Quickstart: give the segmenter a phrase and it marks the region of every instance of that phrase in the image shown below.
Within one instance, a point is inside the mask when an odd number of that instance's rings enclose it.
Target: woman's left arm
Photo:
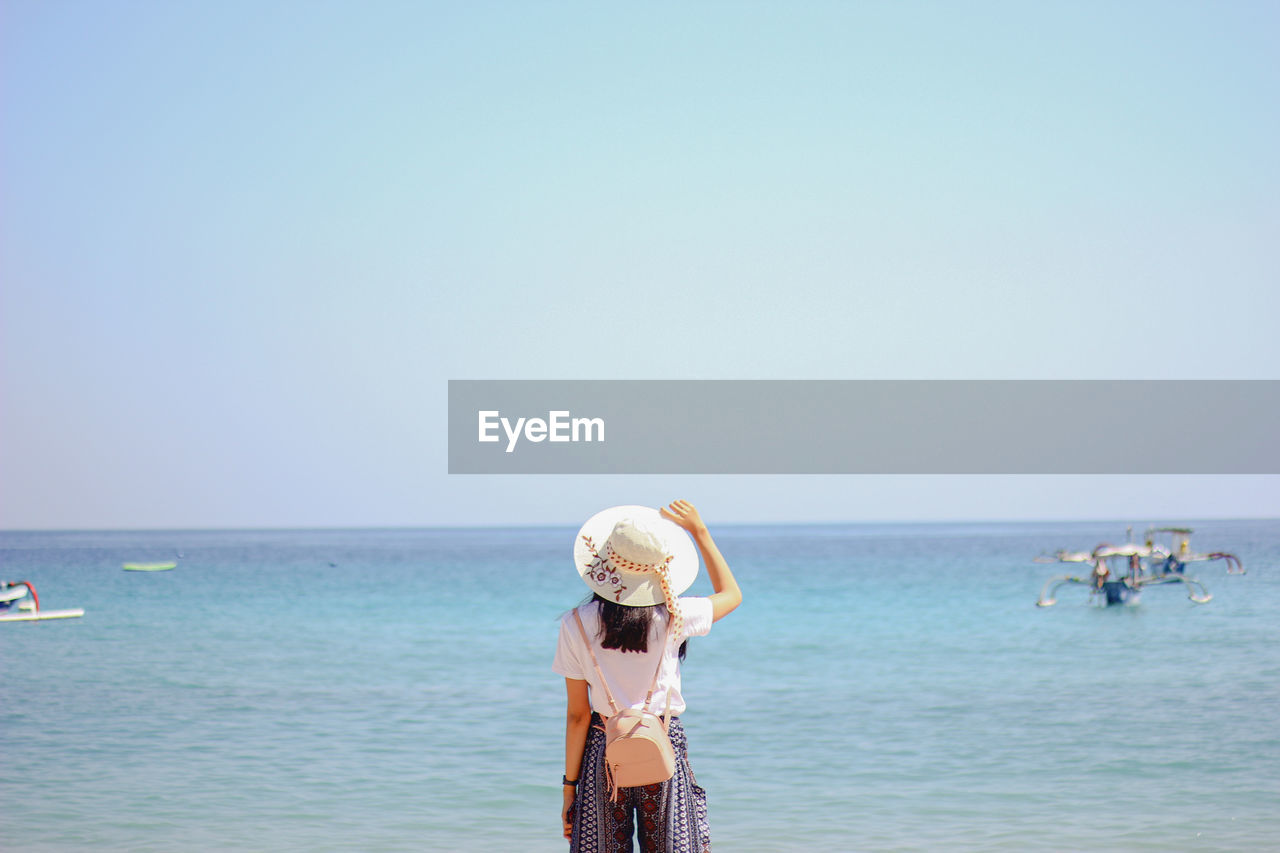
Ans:
[[[691,534],[702,555],[714,592],[708,599],[713,607],[713,622],[718,621],[742,604],[742,592],[730,569],[695,507],[687,501],[677,500],[659,510],[662,516],[674,522]]]
[[[565,778],[571,781],[580,780],[581,767],[591,716],[591,710],[587,681],[578,679],[566,678],[567,702],[565,748]],[[564,800],[562,811],[562,821],[565,838],[570,838],[572,833],[572,810],[577,788],[566,784],[563,788]]]

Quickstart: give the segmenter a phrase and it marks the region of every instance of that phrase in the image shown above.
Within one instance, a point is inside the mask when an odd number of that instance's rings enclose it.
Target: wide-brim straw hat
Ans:
[[[591,517],[581,528],[574,543],[574,563],[579,575],[592,591],[611,601],[627,606],[647,606],[668,602],[659,578],[664,568],[672,601],[690,587],[696,577],[699,565],[697,548],[687,532],[674,522],[661,516],[658,510],[646,506],[626,505],[605,509]]]

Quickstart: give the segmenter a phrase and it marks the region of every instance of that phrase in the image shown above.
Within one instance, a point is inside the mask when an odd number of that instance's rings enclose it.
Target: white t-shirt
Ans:
[[[591,601],[577,608],[597,659],[615,699],[621,708],[641,708],[658,664],[659,648],[666,634],[668,616],[665,607],[655,608],[647,652],[641,653],[600,648],[598,635],[600,625],[597,602]],[[709,598],[683,596],[679,601],[684,620],[684,632],[666,643],[661,671],[648,711],[661,715],[670,694],[672,715],[682,714],[687,706],[682,696],[678,654],[680,645],[687,637],[708,635],[713,621],[713,609]],[[552,667],[553,671],[567,678],[588,681],[592,708],[606,718],[614,713],[573,616],[574,611],[569,611],[561,620],[558,645]]]

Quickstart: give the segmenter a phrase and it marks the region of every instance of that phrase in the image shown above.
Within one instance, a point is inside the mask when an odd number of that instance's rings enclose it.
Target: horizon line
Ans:
[[[581,527],[581,522],[545,522],[539,523],[404,525],[344,525],[229,527],[77,527],[0,528],[0,534],[106,533],[308,532],[491,530],[566,528]],[[819,527],[889,525],[1010,524],[1024,525],[1072,523],[1155,524],[1151,521],[1127,521],[1123,519],[1095,517],[1059,517],[1049,518],[960,518],[832,520],[814,521],[724,521],[708,526],[716,529],[750,527]],[[1234,521],[1280,521],[1280,516],[1200,516],[1192,518],[1179,516],[1182,523]]]

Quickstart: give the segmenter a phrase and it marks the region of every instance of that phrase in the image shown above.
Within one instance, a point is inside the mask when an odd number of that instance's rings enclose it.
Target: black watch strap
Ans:
[[[578,784],[578,780],[570,781],[566,776],[562,776],[563,781],[563,785],[576,787]]]

